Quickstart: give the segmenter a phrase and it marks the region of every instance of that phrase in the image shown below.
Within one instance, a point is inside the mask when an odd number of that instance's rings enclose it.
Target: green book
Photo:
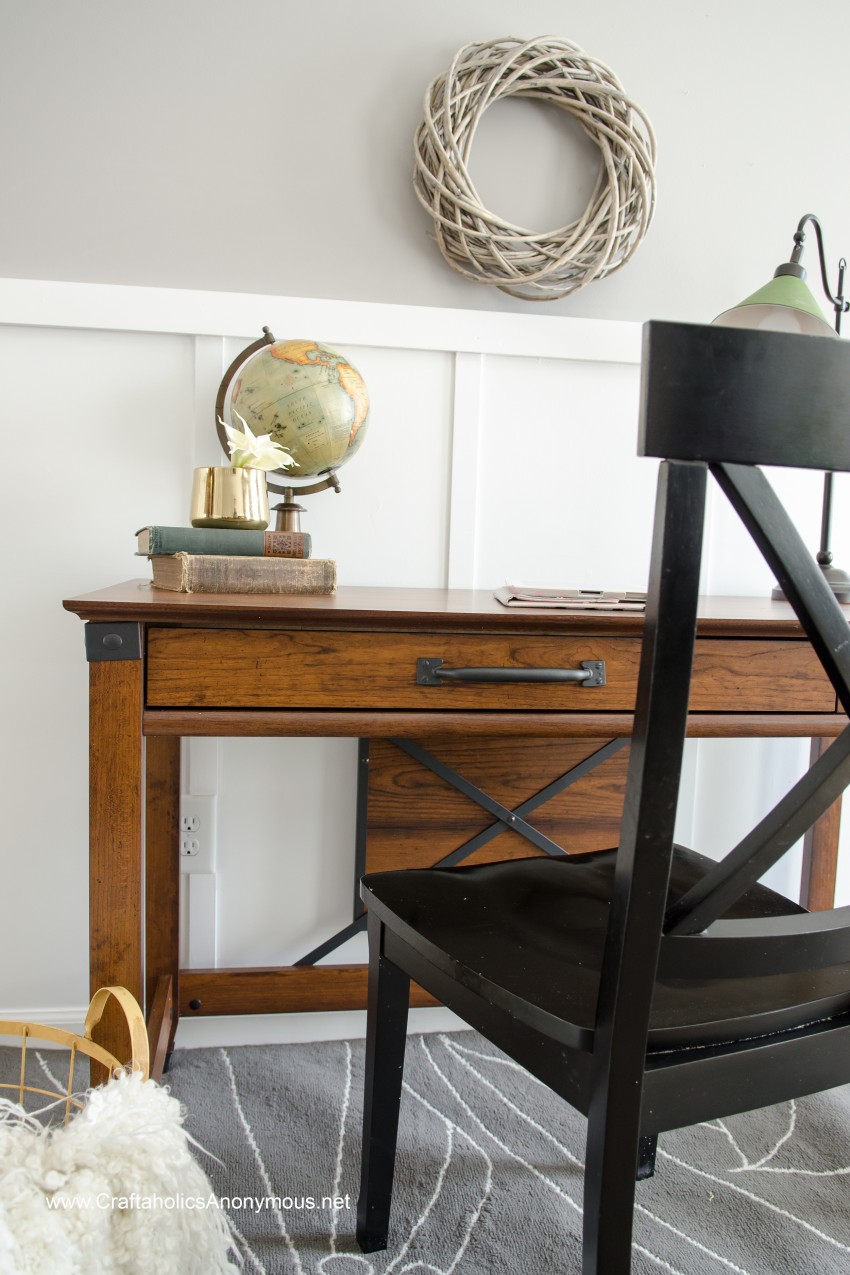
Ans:
[[[311,554],[311,538],[309,533],[292,531],[270,531],[204,527],[147,526],[137,532],[138,544],[137,555],[149,557],[181,553],[214,555],[309,558]]]

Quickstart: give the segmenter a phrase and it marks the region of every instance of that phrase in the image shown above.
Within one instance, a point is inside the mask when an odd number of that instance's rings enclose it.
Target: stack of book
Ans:
[[[154,587],[183,592],[230,593],[333,594],[336,586],[336,565],[333,560],[311,559],[311,539],[307,532],[244,530],[223,528],[147,526],[137,533],[138,555],[149,557],[152,567]]]

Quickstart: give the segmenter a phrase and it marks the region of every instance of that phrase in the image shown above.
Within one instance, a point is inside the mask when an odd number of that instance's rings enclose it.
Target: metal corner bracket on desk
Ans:
[[[86,622],[85,627],[85,647],[87,660],[91,662],[111,660],[141,660],[142,654],[141,625],[137,622]]]

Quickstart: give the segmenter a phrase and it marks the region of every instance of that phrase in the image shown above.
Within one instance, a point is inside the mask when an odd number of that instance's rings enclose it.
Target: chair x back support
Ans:
[[[587,1116],[583,1275],[623,1275],[630,1270],[635,1179],[652,1174],[658,1133],[811,1093],[850,1081],[850,908],[812,913],[757,883],[850,782],[850,726],[724,860],[716,862],[672,842],[687,716],[708,471],[717,480],[775,574],[836,690],[843,712],[850,712],[850,626],[759,465],[850,470],[850,347],[821,338],[654,322],[645,328],[639,451],[661,461],[632,750],[619,849],[557,859],[544,857],[450,869],[423,869],[366,875],[361,892],[369,910],[370,967],[364,1138],[357,1239],[365,1252],[387,1244],[411,977]]]

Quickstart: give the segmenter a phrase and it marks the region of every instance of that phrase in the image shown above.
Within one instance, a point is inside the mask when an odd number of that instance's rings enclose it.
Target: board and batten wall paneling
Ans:
[[[636,457],[639,369],[635,364],[608,364],[603,368],[590,362],[548,358],[487,356],[483,382],[475,585],[486,588],[505,583],[543,584],[557,582],[574,587],[644,589],[647,577],[657,461]]]
[[[221,459],[213,421],[214,390],[230,357],[268,323],[278,335],[314,335],[347,352],[364,374],[374,402],[370,438],[341,475],[342,491],[304,499],[317,552],[336,557],[345,582],[492,587],[512,576],[586,585],[643,587],[648,555],[655,463],[635,458],[640,328],[637,324],[287,298],[0,280],[0,360],[10,421],[37,430],[37,504],[8,502],[3,515],[7,539],[20,532],[28,553],[11,563],[23,623],[3,629],[2,695],[17,737],[4,739],[3,806],[16,891],[38,899],[45,933],[34,946],[26,914],[13,911],[2,940],[4,954],[27,950],[26,962],[2,962],[0,1006],[60,1019],[86,1000],[86,674],[80,622],[60,611],[60,598],[148,571],[134,555],[134,531],[145,522],[185,522],[192,465]],[[355,761],[352,741],[228,740],[219,743],[218,956],[222,963],[287,961],[304,952],[348,919]],[[737,822],[764,809],[781,775],[798,765],[799,746],[775,740],[774,750],[743,743],[752,805],[718,821],[717,793],[724,790],[723,766],[701,742],[689,759],[693,801],[681,820],[708,854],[722,851]],[[764,592],[764,567],[739,550],[727,517],[715,500],[709,530],[708,582],[715,592]],[[796,511],[817,534],[818,481],[788,488]],[[836,551],[850,542],[850,515],[836,509]],[[271,1028],[245,1023],[241,1039],[261,1039]],[[43,817],[46,786],[62,826]],[[301,1031],[324,1036],[337,1028],[313,1022]],[[850,896],[850,875],[844,867],[840,890]]]

